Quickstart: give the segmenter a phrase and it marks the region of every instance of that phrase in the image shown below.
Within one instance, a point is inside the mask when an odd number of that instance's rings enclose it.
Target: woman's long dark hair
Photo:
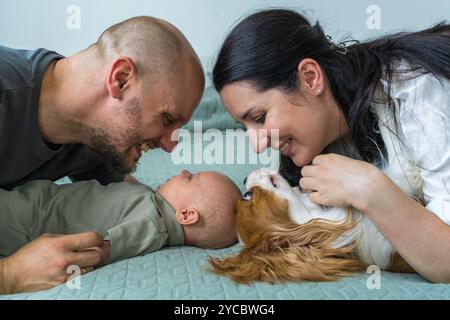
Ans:
[[[299,86],[297,69],[301,59],[312,58],[318,62],[326,75],[333,94],[342,109],[350,129],[350,138],[362,159],[372,163],[380,163],[382,158],[387,158],[383,141],[377,129],[377,118],[370,110],[374,92],[382,77],[390,82],[393,72],[392,64],[403,60],[409,63],[410,69],[405,71],[419,71],[419,73],[429,73],[450,79],[450,24],[441,23],[429,29],[417,32],[392,34],[369,41],[348,46],[346,54],[331,43],[318,23],[311,25],[307,19],[295,11],[279,9],[273,9],[256,13],[241,21],[227,37],[222,46],[213,71],[213,80],[216,90],[220,92],[225,85],[238,81],[247,81],[260,91],[276,88],[284,91],[289,94],[297,91]],[[280,172],[292,182],[298,185],[299,171],[290,158],[282,157]],[[292,176],[295,170],[298,176]]]

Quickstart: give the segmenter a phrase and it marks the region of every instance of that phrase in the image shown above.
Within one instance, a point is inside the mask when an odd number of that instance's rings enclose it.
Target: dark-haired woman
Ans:
[[[309,192],[311,200],[325,206],[353,206],[367,215],[408,263],[423,276],[433,282],[450,282],[450,172],[450,25],[442,23],[430,29],[412,33],[400,33],[361,43],[347,43],[335,44],[323,31],[319,24],[312,25],[300,14],[287,10],[269,10],[257,13],[241,21],[227,37],[220,51],[213,73],[213,80],[224,104],[235,120],[242,123],[249,129],[266,129],[251,137],[259,153],[268,147],[279,149],[283,156],[281,172],[288,177],[298,176],[300,187]],[[271,139],[270,129],[279,129],[279,139]]]

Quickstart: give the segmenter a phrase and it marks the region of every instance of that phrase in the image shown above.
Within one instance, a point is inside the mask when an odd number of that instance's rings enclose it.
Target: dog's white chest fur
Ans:
[[[368,217],[362,214],[357,212],[358,223],[355,229],[350,233],[345,234],[336,241],[333,246],[338,247],[346,246],[356,240],[357,242],[357,253],[360,259],[365,263],[369,265],[378,265],[381,269],[385,269],[390,265],[392,253],[395,251],[391,245],[378,230]],[[299,188],[293,188],[297,199],[289,199],[289,212],[292,219],[299,224],[307,222],[313,219],[323,219],[338,222],[343,221],[346,216],[345,210],[340,208],[326,208],[316,205],[309,199],[308,195],[300,191]],[[308,210],[307,215],[302,214],[302,210],[299,210],[299,204]]]

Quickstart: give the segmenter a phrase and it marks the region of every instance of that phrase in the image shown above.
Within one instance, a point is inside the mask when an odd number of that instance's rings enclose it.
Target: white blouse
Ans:
[[[379,118],[380,129],[389,157],[389,163],[386,169],[386,174],[392,178],[403,190],[421,199],[429,210],[433,212],[446,223],[450,225],[450,80],[438,78],[431,74],[415,75],[395,72],[392,78],[391,85],[391,95],[396,114],[397,128],[394,124],[393,113],[386,104],[385,94],[388,87],[387,81],[381,80],[382,87],[377,90],[372,106]],[[401,70],[407,66],[404,62],[395,70]]]

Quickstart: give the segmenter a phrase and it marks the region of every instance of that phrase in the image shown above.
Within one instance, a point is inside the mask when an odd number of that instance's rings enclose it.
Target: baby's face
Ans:
[[[226,177],[219,173],[211,171],[200,172],[194,174],[184,169],[180,174],[171,178],[165,183],[160,185],[157,190],[175,210],[188,207],[196,200],[206,196],[205,192],[220,192],[224,188],[228,188],[230,183]]]

